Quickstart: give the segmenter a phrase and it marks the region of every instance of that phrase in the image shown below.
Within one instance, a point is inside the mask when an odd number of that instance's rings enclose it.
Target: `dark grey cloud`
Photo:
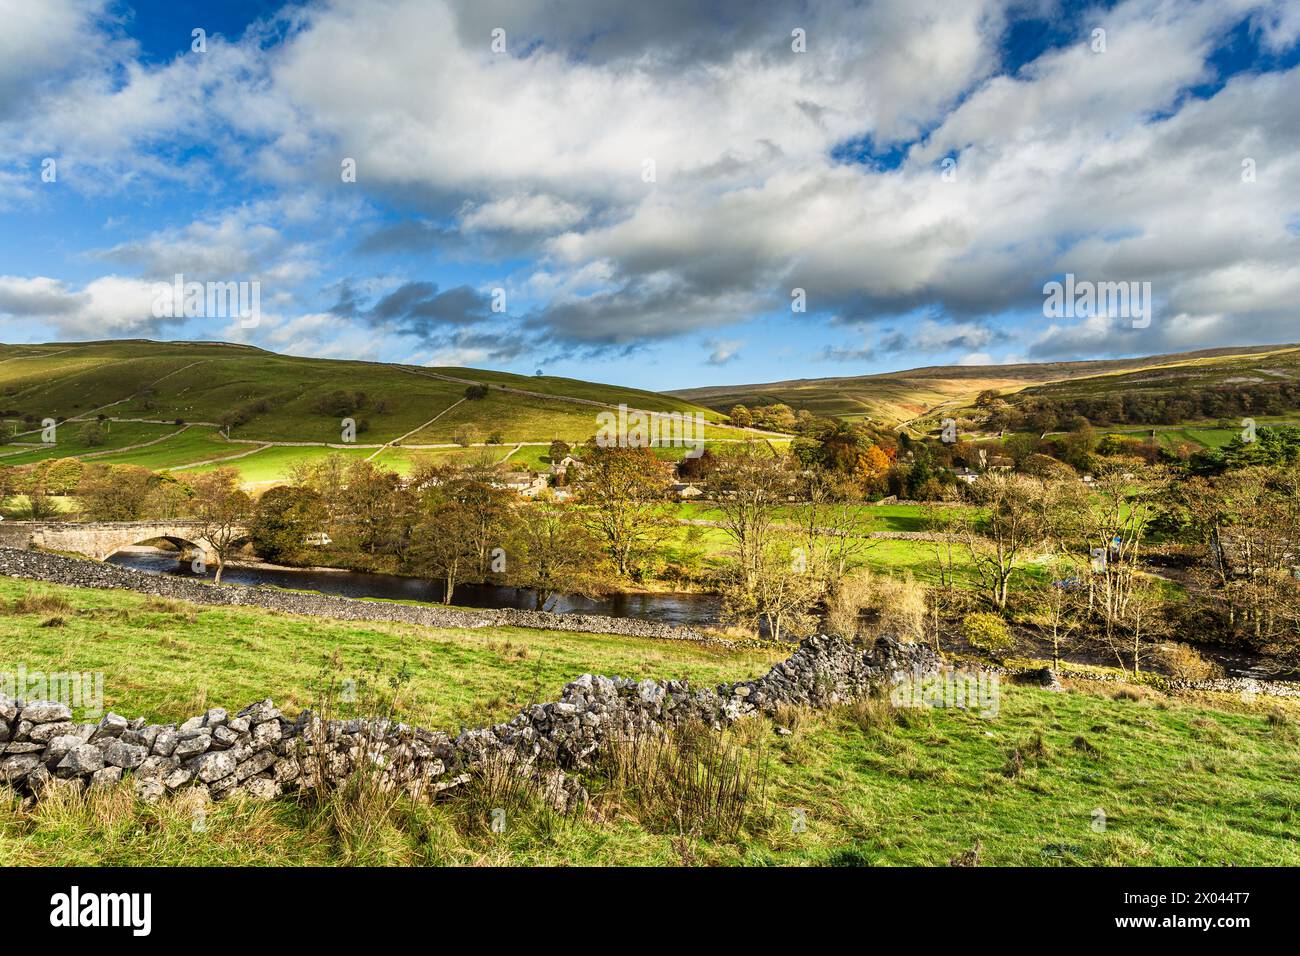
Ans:
[[[449,327],[478,325],[492,318],[491,295],[464,284],[443,290],[436,283],[429,281],[410,281],[383,295],[371,304],[363,304],[364,298],[351,282],[340,283],[335,304],[328,310],[339,317],[362,321],[374,328],[398,334],[415,336],[427,342],[439,341]]]
[[[375,254],[431,251],[437,249],[446,250],[462,246],[464,242],[459,231],[430,221],[413,219],[383,226],[362,237],[355,245],[353,251],[362,254]]]
[[[759,300],[743,291],[713,291],[674,279],[638,276],[627,280],[616,288],[602,290],[587,296],[566,298],[528,315],[522,324],[529,331],[599,350],[624,349],[679,335],[707,327],[719,327],[747,319],[759,308]]]

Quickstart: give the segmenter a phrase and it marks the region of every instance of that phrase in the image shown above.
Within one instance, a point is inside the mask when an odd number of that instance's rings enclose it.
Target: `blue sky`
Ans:
[[[1300,188],[1300,2],[1158,0],[1086,4],[1023,0],[667,4],[594,0],[554,3],[424,0],[289,4],[51,0],[7,8],[0,46],[0,338],[9,342],[136,337],[230,339],[290,353],[558,373],[657,389],[875,372],[935,364],[1060,360],[1300,340]],[[179,273],[194,282],[257,282],[262,304],[255,328],[223,314],[176,320],[155,315],[156,286]],[[1149,282],[1156,307],[1146,325],[1120,315],[1045,315],[1043,285],[1068,273],[1085,282]]]

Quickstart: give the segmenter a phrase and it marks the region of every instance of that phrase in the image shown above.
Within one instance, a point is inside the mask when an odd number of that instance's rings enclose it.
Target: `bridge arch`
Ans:
[[[190,552],[202,552],[206,555],[210,553],[210,548],[206,547],[197,540],[174,534],[164,534],[159,536],[146,537],[136,541],[126,541],[116,544],[111,551],[105,554],[96,556],[101,560],[106,560],[110,557],[128,548],[140,546],[148,546],[156,542],[165,542],[175,547],[178,553],[178,557]]]

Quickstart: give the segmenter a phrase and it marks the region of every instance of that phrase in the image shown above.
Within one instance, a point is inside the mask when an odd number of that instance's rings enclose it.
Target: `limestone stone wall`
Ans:
[[[637,680],[585,675],[565,686],[559,700],[531,705],[506,723],[449,734],[379,719],[325,720],[307,710],[293,717],[282,714],[268,698],[233,713],[215,707],[180,724],[156,724],[108,713],[98,723],[76,723],[69,708],[60,703],[0,698],[0,781],[36,798],[50,786],[102,787],[129,777],[139,798],[151,802],[180,789],[198,789],[215,800],[241,793],[260,800],[308,788],[334,786],[359,768],[370,768],[387,784],[423,798],[468,782],[475,768],[498,759],[543,781],[545,797],[560,810],[587,796],[569,770],[587,765],[606,742],[618,736],[655,733],[686,721],[699,721],[718,729],[754,713],[773,714],[780,704],[821,707],[849,701],[941,667],[940,659],[929,648],[881,639],[870,651],[833,636],[807,638],[790,657],[757,679],[697,689],[682,681]]]

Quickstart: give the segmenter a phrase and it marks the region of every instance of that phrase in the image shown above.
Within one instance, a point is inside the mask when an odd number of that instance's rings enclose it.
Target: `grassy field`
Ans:
[[[779,737],[765,719],[749,719],[727,733],[725,746],[756,773],[742,823],[726,832],[691,817],[679,830],[652,796],[619,789],[598,772],[587,776],[594,803],[584,814],[562,817],[528,802],[516,807],[504,835],[490,832],[486,813],[471,796],[418,805],[402,803],[366,828],[333,810],[287,800],[264,806],[236,800],[210,807],[201,833],[192,826],[194,805],[183,798],[143,807],[124,789],[27,808],[0,796],[0,865],[47,864],[557,864],[942,865],[971,851],[982,865],[1295,865],[1300,863],[1300,768],[1295,710],[1231,699],[1178,699],[1149,690],[1102,693],[1085,684],[1061,694],[1003,684],[994,716],[956,710],[898,711],[878,704],[782,715],[791,734]],[[454,631],[330,622],[242,609],[199,608],[120,593],[58,588],[0,579],[5,612],[0,630],[0,669],[104,670],[109,706],[123,713],[173,721],[210,705],[235,706],[269,694],[287,711],[312,702],[313,677],[325,657],[337,654],[344,670],[389,672],[404,663],[413,671],[405,716],[420,723],[450,727],[506,717],[521,703],[554,697],[563,681],[587,671],[714,681],[762,672],[772,654],[712,652],[690,644],[507,629]],[[63,626],[42,626],[53,613],[14,614],[13,600],[33,592],[64,599]]]
[[[927,540],[874,538],[850,560],[850,567],[864,567],[894,573],[910,572],[923,582],[939,581],[939,565],[934,543]],[[722,528],[679,523],[661,544],[664,559],[679,565],[703,564],[707,568],[721,568],[727,555],[733,548],[732,540]],[[865,529],[868,533],[919,532],[927,530],[924,508],[913,504],[847,506],[861,511],[866,522]],[[675,505],[672,514],[674,518],[692,521],[720,521],[724,516],[716,505],[706,502],[680,502]],[[974,580],[964,547],[956,544],[953,549],[958,585],[972,585]],[[798,523],[794,508],[777,509],[776,521],[786,524]],[[1035,577],[1035,568],[1028,568],[1026,573]]]
[[[223,467],[232,468],[239,472],[243,482],[250,484],[263,484],[286,480],[295,464],[321,459],[333,454],[341,454],[349,459],[369,457],[377,450],[372,448],[336,448],[325,446],[302,447],[282,446],[264,446],[259,450],[240,458],[189,468],[181,468],[176,470],[177,478],[200,473]],[[242,451],[252,451],[255,446],[226,444],[224,453],[215,457],[238,454]]]
[[[69,601],[70,610],[0,616],[0,671],[12,672],[20,663],[34,669],[105,673],[106,708],[161,720],[179,720],[207,706],[237,707],[271,694],[282,708],[293,712],[310,705],[323,661],[333,654],[345,674],[359,681],[378,670],[387,678],[404,666],[415,676],[407,717],[423,725],[451,730],[507,717],[542,694],[553,696],[564,683],[592,670],[631,676],[685,677],[706,682],[735,679],[764,670],[774,656],[760,651],[726,653],[693,644],[505,628],[442,630],[383,623],[332,622],[252,610],[218,609],[151,600],[143,596],[113,591],[38,586],[0,577],[0,603],[31,593],[56,595]],[[54,616],[63,620],[58,626],[42,626]]]
[[[173,424],[160,424],[141,422],[108,422],[102,426],[104,431],[102,444],[88,444],[81,434],[87,423],[67,422],[57,428],[55,433],[56,441],[45,447],[30,448],[16,445],[0,446],[0,465],[26,465],[53,458],[76,457],[88,460],[87,456],[93,456],[97,459],[106,459],[113,450],[163,439],[176,434],[180,429]],[[40,442],[41,436],[39,432],[18,439],[24,442]]]

